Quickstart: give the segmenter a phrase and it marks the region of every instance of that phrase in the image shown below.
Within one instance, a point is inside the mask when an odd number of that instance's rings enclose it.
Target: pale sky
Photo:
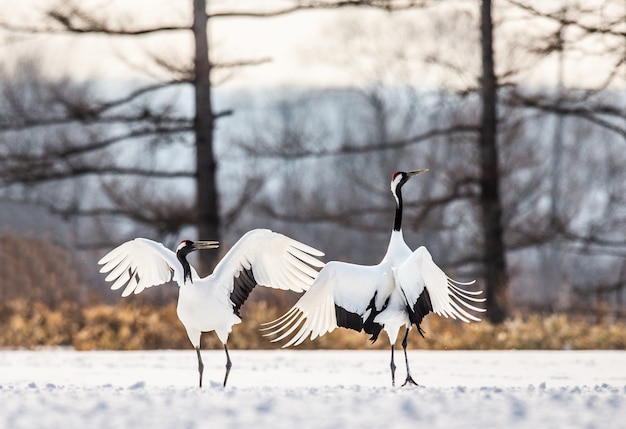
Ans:
[[[271,58],[270,62],[238,72],[232,80],[234,85],[251,86],[264,86],[298,84],[316,85],[334,81],[344,84],[349,83],[349,77],[336,67],[320,61],[325,55],[319,40],[330,24],[338,19],[338,13],[313,11],[268,19],[223,19],[213,21],[210,25],[210,37],[212,41],[212,59],[218,61],[239,61]],[[3,41],[1,55],[5,64],[28,52],[44,60],[50,66],[45,68],[52,73],[69,73],[80,78],[99,76],[126,78],[135,72],[125,62],[139,65],[145,61],[144,52],[165,52],[168,58],[182,61],[191,55],[192,41],[190,33],[180,32],[138,38],[110,38],[95,36],[34,36],[22,41]],[[121,20],[149,26],[162,22],[189,23],[191,19],[190,1],[134,0],[132,8],[124,7],[119,15]],[[11,10],[10,14],[4,14],[3,19],[21,23],[30,21],[33,9],[44,9],[49,2],[45,0],[25,0],[18,2],[11,0],[0,0],[0,10]],[[93,4],[93,10],[120,10],[111,6],[122,2],[85,1],[80,4]],[[220,10],[233,10],[234,1],[219,1]],[[362,15],[372,15],[371,11],[361,11]],[[98,8],[98,4],[106,4],[106,8]]]
[[[271,62],[239,71],[226,85],[236,87],[259,87],[291,85],[359,85],[369,80],[407,81],[425,86],[468,85],[475,78],[480,59],[477,43],[477,27],[462,34],[451,34],[461,25],[476,19],[477,3],[461,2],[454,4],[458,11],[452,21],[441,13],[429,14],[426,20],[422,11],[390,14],[386,12],[352,8],[335,11],[307,11],[269,19],[245,19],[223,18],[211,22],[212,58],[219,61],[234,61],[272,58]],[[28,53],[42,59],[48,72],[72,75],[81,78],[105,77],[125,79],[137,74],[133,67],[142,68],[145,63],[145,52],[166,52],[170,61],[181,62],[190,57],[192,44],[189,32],[142,37],[139,43],[128,43],[133,39],[84,36],[34,36],[24,40],[2,39],[0,58],[5,65]],[[79,4],[89,6],[89,10],[107,16],[117,16],[121,22],[150,26],[156,23],[190,23],[190,0],[81,0]],[[51,0],[0,0],[1,19],[15,23],[32,22],[33,11],[47,8]],[[602,64],[597,57],[587,60],[578,56],[566,59],[566,84],[574,85],[592,84]],[[436,54],[455,64],[465,72],[459,78],[439,68],[425,68],[410,60]],[[210,10],[229,10],[280,4],[277,0],[214,0]],[[555,85],[557,75],[555,62],[548,61],[524,78],[532,84]],[[500,47],[497,60],[500,65],[510,62],[523,66],[525,61],[509,46]],[[523,26],[518,41],[525,41],[531,33]]]

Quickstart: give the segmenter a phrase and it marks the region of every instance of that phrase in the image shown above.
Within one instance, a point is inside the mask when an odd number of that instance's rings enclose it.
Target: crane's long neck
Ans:
[[[394,231],[401,231],[402,223],[402,216],[403,204],[401,191],[401,187],[398,186],[395,190],[394,194],[396,201],[396,207],[394,223]]]
[[[184,282],[185,284],[188,279],[191,283],[193,283],[192,276],[191,267],[186,258],[187,253],[185,253],[180,251],[176,253],[177,258],[180,262],[183,268],[183,284]]]

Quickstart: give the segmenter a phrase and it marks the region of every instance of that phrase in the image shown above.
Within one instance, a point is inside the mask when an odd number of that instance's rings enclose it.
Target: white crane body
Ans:
[[[324,255],[320,251],[281,234],[264,229],[256,229],[245,234],[218,263],[211,275],[201,278],[186,260],[187,254],[195,250],[216,248],[217,242],[194,242],[184,239],[174,253],[159,243],[143,238],[138,238],[124,243],[111,251],[100,260],[101,272],[108,273],[106,281],[113,281],[111,288],[115,290],[125,286],[122,296],[140,293],[146,288],[174,281],[180,286],[177,309],[177,315],[185,327],[189,339],[197,353],[201,387],[203,366],[200,354],[202,332],[215,331],[225,348],[227,359],[227,369],[224,381],[225,387],[230,369],[230,360],[226,344],[233,325],[241,322],[239,311],[253,289],[256,285],[298,292],[307,291],[324,264],[317,258]]]
[[[403,238],[401,226],[402,216],[402,204],[401,187],[410,177],[428,170],[418,170],[410,173],[397,172],[392,176],[391,189],[396,201],[396,215],[386,255],[378,265],[366,266],[340,262],[328,262],[320,272],[311,287],[288,312],[278,319],[267,324],[268,336],[277,336],[271,341],[279,341],[289,338],[283,347],[298,345],[308,338],[312,340],[339,327],[362,331],[371,335],[371,342],[376,341],[381,330],[387,331],[391,345],[391,360],[392,384],[395,383],[394,347],[400,328],[406,328],[403,346],[407,368],[407,383],[416,384],[410,375],[406,346],[408,331],[416,324],[419,333],[423,335],[420,325],[423,318],[430,312],[468,322],[481,320],[470,312],[485,311],[472,303],[483,302],[480,291],[471,291],[462,287],[473,283],[460,283],[448,278],[442,270],[434,263],[428,250],[423,246],[414,251],[408,247]]]

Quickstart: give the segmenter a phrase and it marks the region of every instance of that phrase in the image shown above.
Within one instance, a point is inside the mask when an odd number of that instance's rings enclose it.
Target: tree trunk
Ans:
[[[495,72],[493,49],[493,24],[491,12],[492,7],[491,0],[483,0],[481,7],[482,81],[482,105],[483,111],[480,138],[481,187],[480,202],[482,214],[485,277],[487,316],[492,323],[501,323],[508,315],[509,298],[506,259],[501,220],[502,208],[499,191],[499,178],[497,139],[497,80]]]
[[[194,8],[193,32],[195,43],[195,56],[194,60],[195,74],[194,86],[195,94],[195,108],[194,127],[196,150],[196,179],[197,217],[196,221],[199,239],[206,240],[220,240],[219,201],[216,182],[217,170],[217,164],[214,156],[213,145],[214,117],[211,98],[211,82],[210,78],[211,66],[209,58],[208,35],[208,16],[206,10],[206,0],[193,0]],[[218,255],[218,251],[204,251],[197,253],[200,261],[199,271],[205,274],[214,266]]]

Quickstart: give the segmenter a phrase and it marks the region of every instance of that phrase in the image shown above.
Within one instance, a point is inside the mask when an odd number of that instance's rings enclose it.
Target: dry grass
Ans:
[[[116,349],[121,350],[183,348],[190,347],[184,328],[176,316],[175,301],[177,291],[173,288],[160,288],[161,302],[171,303],[164,306],[154,306],[155,291],[123,301],[115,294],[120,304],[116,306],[97,304],[104,299],[105,288],[99,297],[95,289],[86,287],[80,279],[72,251],[49,240],[5,234],[0,241],[0,264],[3,268],[0,284],[0,347],[21,348],[33,348],[41,346],[70,346],[80,350],[103,349]],[[581,317],[576,318],[562,315],[515,317],[496,327],[486,322],[465,324],[431,315],[422,324],[427,336],[422,339],[414,330],[409,338],[411,349],[626,349],[626,328],[622,323],[606,321],[595,323]],[[244,323],[235,326],[229,340],[229,346],[238,349],[261,349],[277,348],[281,345],[272,343],[259,332],[261,323],[276,319],[299,298],[297,294],[280,293],[260,287],[243,308]],[[385,333],[374,345],[369,343],[367,334],[338,329],[314,341],[306,341],[298,348],[343,349],[380,349],[389,347]],[[203,347],[208,348],[222,348],[214,333],[203,335]]]
[[[13,300],[0,304],[0,347],[15,348],[34,348],[42,346],[70,346],[80,350],[105,349],[126,350],[149,349],[174,349],[190,347],[184,328],[176,315],[175,303],[162,307],[126,302],[118,306],[96,305],[83,308],[75,304],[63,303],[54,310],[41,303],[32,303],[22,300]],[[621,323],[606,322],[598,324],[562,315],[515,317],[500,325],[492,325],[486,322],[465,324],[430,315],[423,325],[426,335],[423,339],[413,330],[410,336],[410,347],[414,349],[603,349],[626,349],[626,327]],[[243,323],[235,326],[228,345],[234,349],[268,349],[281,347],[262,336],[259,329],[261,323],[275,319],[281,314],[276,307],[263,302],[248,302],[245,307]],[[375,344],[370,344],[367,335],[338,328],[332,333],[300,345],[299,349],[382,349],[388,347],[388,340],[384,332]],[[222,348],[214,333],[203,335],[203,348]]]
[[[66,301],[81,300],[85,294],[81,283],[72,251],[49,240],[8,234],[0,235],[0,264],[2,271],[0,278],[0,296],[5,300],[26,299],[30,301],[42,302],[55,307],[62,305]]]
[[[487,322],[467,324],[455,323],[446,319],[430,316],[425,325],[426,339],[413,341],[415,347],[431,349],[542,349],[553,350],[572,349],[576,350],[595,349],[626,349],[626,327],[620,322],[593,323],[581,318],[569,317],[563,314],[554,314],[545,316],[534,315],[524,318],[517,316],[500,325],[493,325]]]

